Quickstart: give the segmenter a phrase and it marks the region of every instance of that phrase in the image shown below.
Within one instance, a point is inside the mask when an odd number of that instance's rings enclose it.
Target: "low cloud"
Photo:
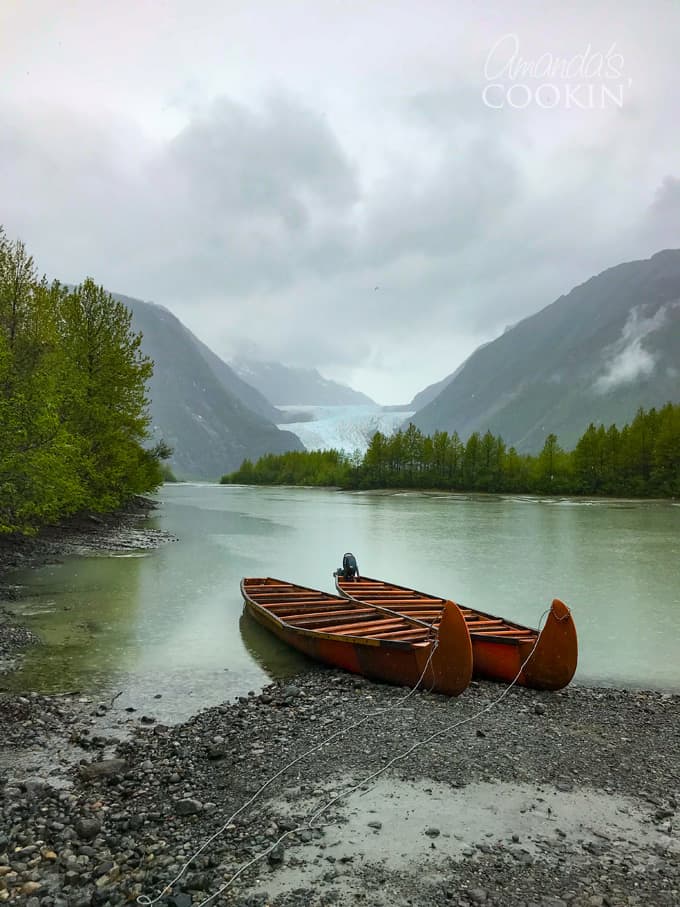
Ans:
[[[646,318],[638,307],[631,311],[622,331],[621,338],[606,351],[610,358],[605,367],[605,372],[596,381],[594,386],[597,393],[606,393],[619,386],[633,383],[650,376],[654,371],[658,358],[642,344],[646,338],[663,327],[667,319],[669,305],[663,305],[652,315]]]

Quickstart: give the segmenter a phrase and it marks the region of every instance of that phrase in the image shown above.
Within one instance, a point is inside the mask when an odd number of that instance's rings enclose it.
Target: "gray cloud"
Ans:
[[[679,243],[680,178],[673,170],[678,128],[667,116],[668,74],[676,67],[674,45],[642,15],[631,12],[624,23],[626,67],[642,85],[622,110],[491,110],[481,102],[484,59],[495,39],[508,28],[501,3],[485,25],[476,20],[472,6],[455,23],[438,4],[433,22],[421,21],[411,34],[407,6],[393,19],[375,8],[366,24],[375,51],[345,59],[324,30],[318,33],[328,59],[315,68],[282,53],[258,64],[281,77],[273,93],[232,76],[208,92],[202,79],[178,81],[156,45],[151,48],[152,85],[139,90],[160,100],[159,83],[168,80],[166,97],[186,97],[149,122],[111,91],[105,104],[85,84],[80,98],[58,86],[27,102],[19,87],[0,111],[0,218],[11,235],[21,235],[47,273],[74,282],[89,273],[114,290],[166,304],[222,356],[254,343],[261,356],[319,369],[388,402],[400,402],[452,370],[478,345],[604,268]],[[527,54],[562,46],[562,54],[607,41],[611,20],[602,12],[564,26],[559,36],[518,5],[518,27],[527,35]],[[131,103],[139,59],[120,78]],[[436,28],[444,19],[451,28],[451,47]],[[59,52],[59,73],[69,77],[68,56]],[[140,22],[140,46],[154,24]],[[197,36],[202,47],[209,40],[205,28]],[[196,55],[193,75],[204,72]],[[410,47],[419,48],[411,66]]]
[[[653,201],[650,206],[648,215],[647,228],[653,237],[658,236],[660,241],[673,236],[680,236],[680,178],[668,175],[662,181],[656,191]]]

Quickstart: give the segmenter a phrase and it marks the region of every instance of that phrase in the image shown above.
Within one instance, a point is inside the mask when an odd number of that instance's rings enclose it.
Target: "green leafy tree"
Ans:
[[[151,449],[145,449],[148,421],[146,386],[153,365],[140,352],[141,337],[131,332],[129,311],[89,280],[70,294],[63,286],[39,278],[33,261],[21,241],[10,242],[0,228],[0,533],[30,532],[82,509],[109,510],[136,493],[151,490],[162,481],[161,461],[170,454],[163,441]]]
[[[132,332],[130,311],[90,279],[62,298],[59,314],[60,339],[65,356],[63,379],[69,389],[61,409],[65,422],[81,442],[82,469],[89,497],[89,507],[105,510],[117,506],[130,495],[145,490],[161,471],[153,469],[156,458],[141,446],[147,435],[149,420],[146,386],[153,369],[152,361],[141,353],[141,335]]]

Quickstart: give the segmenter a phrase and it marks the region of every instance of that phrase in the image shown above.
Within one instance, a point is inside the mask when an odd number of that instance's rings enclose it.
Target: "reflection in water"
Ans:
[[[292,649],[273,634],[260,625],[245,609],[239,621],[239,626],[243,643],[251,657],[273,678],[281,678],[290,676],[294,660],[298,660],[300,672],[309,667],[312,662],[302,654]]]
[[[58,565],[35,571],[29,575],[31,596],[25,603],[23,614],[31,625],[38,627],[44,646],[28,649],[20,671],[9,680],[14,688],[35,688],[48,692],[89,690],[115,681],[116,676],[127,673],[134,661],[133,651],[139,599],[140,571],[143,559],[94,556],[89,558],[72,558],[67,565]]]
[[[179,720],[198,708],[259,688],[271,679],[297,673],[306,660],[244,616],[239,584],[243,576],[270,575],[333,592],[332,573],[344,551],[353,550],[366,574],[382,577],[533,626],[554,596],[570,605],[578,627],[580,656],[576,682],[680,688],[680,646],[675,622],[680,604],[680,508],[664,503],[609,502],[438,494],[340,493],[321,489],[265,488],[179,484],[161,489],[162,505],[151,523],[180,539],[142,557],[73,557],[58,565],[16,574],[11,581],[24,585],[27,595],[12,605],[45,642],[28,653],[21,671],[0,681],[16,689],[78,690],[103,697],[124,691],[116,705],[148,710],[163,720]]]

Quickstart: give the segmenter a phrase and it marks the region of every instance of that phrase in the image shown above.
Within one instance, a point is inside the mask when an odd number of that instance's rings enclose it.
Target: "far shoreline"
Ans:
[[[670,497],[629,497],[594,495],[546,494],[504,491],[496,492],[470,491],[402,486],[385,488],[347,488],[337,485],[309,485],[278,483],[270,484],[262,483],[193,481],[187,480],[171,484],[176,485],[219,485],[223,487],[246,488],[282,488],[340,492],[350,494],[372,494],[378,496],[392,496],[402,494],[411,494],[432,497],[450,496],[471,499],[511,500],[515,499],[548,502],[572,501],[587,503],[643,503],[666,504],[680,507],[680,498]]]

